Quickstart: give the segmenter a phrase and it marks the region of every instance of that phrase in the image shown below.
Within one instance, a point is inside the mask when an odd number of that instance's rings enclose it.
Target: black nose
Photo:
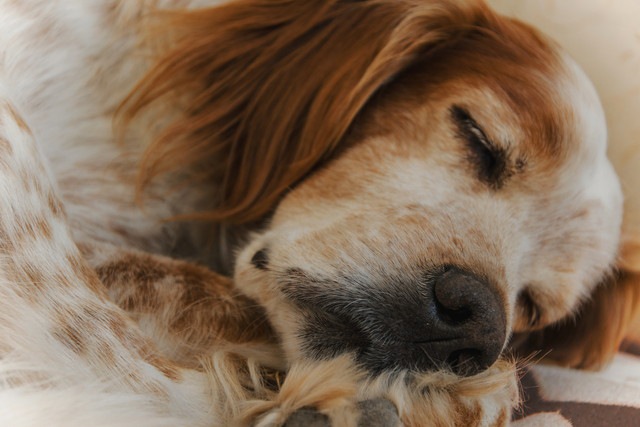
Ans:
[[[423,334],[425,338],[413,342],[421,351],[408,351],[412,354],[417,366],[425,364],[440,367],[445,366],[460,375],[473,375],[484,370],[493,364],[499,356],[506,338],[506,316],[502,300],[494,287],[474,274],[455,268],[449,268],[432,282],[433,290],[431,301],[427,301],[428,306],[424,330],[413,332],[418,336]]]

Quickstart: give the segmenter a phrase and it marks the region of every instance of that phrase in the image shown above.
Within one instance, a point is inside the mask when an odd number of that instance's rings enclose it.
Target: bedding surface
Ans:
[[[630,427],[640,426],[640,339],[630,339],[624,343],[620,353],[607,368],[598,372],[589,372],[539,365],[528,370],[522,379],[522,388],[524,400],[523,408],[514,416],[513,427],[607,427],[611,426]]]

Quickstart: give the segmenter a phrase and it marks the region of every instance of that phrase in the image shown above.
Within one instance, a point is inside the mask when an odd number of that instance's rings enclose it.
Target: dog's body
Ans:
[[[513,365],[499,357],[512,331],[527,333],[572,315],[604,278],[615,260],[620,227],[621,201],[617,180],[605,156],[605,127],[595,92],[574,63],[526,27],[503,20],[475,2],[377,2],[254,0],[176,18],[176,51],[158,40],[161,64],[145,77],[157,58],[147,20],[155,9],[197,7],[218,2],[8,0],[0,2],[0,189],[2,257],[0,296],[0,420],[4,425],[83,424],[180,425],[224,425],[239,420],[278,424],[299,407],[315,406],[335,422],[353,425],[357,400],[382,397],[392,400],[406,425],[504,425],[517,398]],[[258,366],[291,370],[278,394],[260,383]],[[451,348],[449,335],[470,318],[484,336]],[[162,220],[208,210],[222,224],[212,238],[204,223]],[[134,203],[137,167],[141,160],[149,175],[169,171],[145,185],[144,208]],[[198,259],[223,272],[233,268],[241,296],[228,280],[203,268],[159,256]],[[422,304],[432,304],[451,317],[421,319]],[[129,124],[122,140],[112,128],[117,108]],[[500,65],[501,80],[477,65],[485,60]],[[319,154],[294,140],[329,142]],[[249,241],[234,260],[230,248],[242,239]],[[243,366],[227,353],[240,353],[250,361]],[[458,51],[436,49],[451,40]],[[470,24],[482,29],[468,38]],[[172,170],[172,160],[189,167]]]

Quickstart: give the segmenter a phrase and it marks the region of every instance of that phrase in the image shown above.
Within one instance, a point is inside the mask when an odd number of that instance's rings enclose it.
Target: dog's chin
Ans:
[[[296,304],[284,298],[278,297],[259,301],[266,310],[269,320],[276,333],[288,366],[299,364],[322,363],[337,359],[349,359],[357,370],[368,380],[383,378],[394,380],[402,377],[407,384],[421,384],[430,381],[435,375],[441,379],[445,378],[450,381],[472,377],[485,376],[487,372],[495,370],[498,365],[504,365],[501,355],[487,364],[479,364],[463,352],[452,355],[458,359],[439,363],[431,359],[426,351],[419,347],[409,350],[398,343],[363,334],[361,323],[356,319],[340,319],[331,314],[319,312],[301,311]]]
[[[328,324],[337,321],[329,316],[315,314],[311,316],[307,314],[299,317],[296,323],[302,326],[292,330],[285,325],[276,329],[288,331],[281,335],[286,354],[290,363],[301,360],[315,362],[331,360],[340,357],[349,357],[361,371],[365,372],[368,378],[389,377],[394,378],[400,376],[417,380],[421,378],[439,374],[452,378],[463,378],[481,375],[502,362],[502,354],[487,363],[475,361],[471,352],[461,351],[453,352],[449,359],[441,362],[433,360],[428,351],[418,346],[408,349],[403,343],[387,342],[364,336],[360,328],[345,324],[342,329],[332,328],[333,332],[324,329]]]

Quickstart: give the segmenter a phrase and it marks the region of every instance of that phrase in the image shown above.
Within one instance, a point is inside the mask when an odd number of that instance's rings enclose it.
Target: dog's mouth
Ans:
[[[428,372],[446,370],[460,376],[472,376],[489,368],[500,356],[506,340],[506,315],[503,300],[493,286],[473,273],[453,266],[442,266],[424,275],[421,280],[396,280],[393,284],[374,286],[352,277],[325,279],[314,278],[300,270],[289,270],[281,288],[284,298],[293,304],[301,314],[303,319],[297,333],[305,357],[321,360],[332,358],[345,353],[354,353],[357,363],[375,375],[385,372],[396,371]]]

